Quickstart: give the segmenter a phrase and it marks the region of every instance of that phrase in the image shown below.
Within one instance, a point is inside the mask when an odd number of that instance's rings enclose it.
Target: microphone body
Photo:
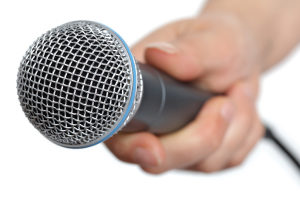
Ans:
[[[160,71],[146,64],[137,63],[140,69],[143,82],[143,95],[139,107],[131,120],[122,130],[126,132],[149,131],[158,134],[162,134],[171,132],[180,129],[194,118],[200,110],[204,103],[213,96],[213,94],[199,89],[188,83],[180,82]]]
[[[122,129],[124,132],[149,131],[158,134],[168,133],[183,127],[195,117],[205,102],[214,95],[196,88],[188,83],[183,83],[150,66],[136,62],[128,46],[118,34],[108,27],[99,23],[88,21],[74,21],[62,25],[50,30],[37,39],[28,50],[22,60],[19,69],[17,83],[18,95],[23,111],[31,123],[49,140],[61,146],[72,148],[82,148],[91,146],[106,140]]]

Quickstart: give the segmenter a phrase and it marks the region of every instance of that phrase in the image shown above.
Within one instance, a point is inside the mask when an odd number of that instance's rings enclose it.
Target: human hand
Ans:
[[[106,141],[106,145],[120,160],[138,164],[146,171],[150,173],[160,173],[173,169],[186,169],[207,172],[213,172],[240,164],[263,134],[264,130],[256,111],[255,104],[258,91],[258,82],[261,70],[260,46],[245,26],[232,16],[204,15],[198,18],[184,20],[172,23],[161,28],[146,37],[132,48],[133,53],[139,61],[146,62],[166,72],[178,80],[192,82],[200,88],[216,92],[221,92],[226,95],[213,98],[206,103],[194,121],[178,131],[161,136],[157,136],[148,132],[125,134],[120,133]]]

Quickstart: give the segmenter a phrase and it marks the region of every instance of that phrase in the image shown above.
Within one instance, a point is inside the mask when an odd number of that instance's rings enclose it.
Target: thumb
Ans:
[[[228,89],[233,82],[241,77],[243,73],[241,73],[243,68],[237,68],[239,63],[239,57],[237,53],[239,52],[238,44],[234,40],[228,36],[224,36],[216,31],[211,31],[207,30],[203,30],[193,33],[186,33],[175,39],[170,42],[159,42],[148,44],[145,50],[145,58],[147,63],[164,71],[180,81],[195,81],[203,88],[214,91],[222,92]]]
[[[145,58],[147,63],[154,66],[163,71],[167,73],[177,79],[183,81],[190,81],[195,79],[199,77],[203,72],[203,70],[199,65],[195,55],[195,48],[186,44],[182,41],[177,40],[172,42],[158,42],[150,44],[146,47],[145,52]]]

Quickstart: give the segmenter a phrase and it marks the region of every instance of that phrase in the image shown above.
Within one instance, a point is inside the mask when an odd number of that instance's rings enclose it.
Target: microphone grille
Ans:
[[[62,25],[47,32],[36,40],[26,53],[20,65],[17,82],[18,95],[23,110],[30,121],[40,132],[50,140],[62,146],[74,148],[90,146],[104,140],[119,130],[129,119],[136,108],[136,86],[141,80],[137,81],[136,66],[131,54],[123,40],[112,30],[101,24],[87,21],[77,21]]]

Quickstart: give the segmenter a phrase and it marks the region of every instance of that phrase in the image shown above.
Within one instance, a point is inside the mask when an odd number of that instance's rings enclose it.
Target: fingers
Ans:
[[[180,168],[186,168],[206,172],[214,172],[235,165],[240,164],[244,159],[249,151],[260,138],[262,134],[261,130],[262,126],[259,122],[255,109],[256,83],[256,79],[252,79],[235,85],[229,92],[228,97],[216,97],[207,102],[195,120],[184,128],[176,132],[159,138],[147,132],[131,134],[121,134],[117,135],[108,141],[106,143],[110,150],[121,160],[138,164],[146,171],[150,173],[161,173],[171,169]]]
[[[105,142],[107,146],[116,157],[123,161],[132,163],[136,163],[141,165],[145,167],[152,166],[158,166],[161,164],[165,157],[164,151],[161,143],[157,137],[150,133],[144,132],[139,133],[127,134],[117,134]]]
[[[105,142],[108,147],[119,159],[124,161],[138,164],[146,171],[152,173],[160,173],[175,168],[179,168],[183,166],[187,166],[205,157],[215,150],[221,143],[224,135],[235,111],[233,105],[229,99],[224,97],[217,97],[208,101],[205,105],[202,110],[194,121],[184,128],[176,132],[159,138],[150,133],[145,132],[130,134],[118,134]]]
[[[246,83],[236,84],[236,85],[231,91],[229,95],[232,99],[235,105],[236,109],[235,115],[231,125],[228,130],[221,146],[212,154],[207,158],[199,162],[198,163],[195,168],[207,172],[212,172],[223,169],[227,165],[228,161],[236,151],[244,142],[247,137],[252,126],[255,113],[255,106],[253,97],[249,97],[249,91],[248,87]]]
[[[229,159],[225,162],[227,163],[222,163],[222,166],[220,166],[216,167],[215,165],[211,166],[204,166],[201,162],[185,169],[189,170],[210,173],[218,171],[229,168],[235,167],[240,165],[244,162],[248,155],[253,149],[256,144],[260,141],[264,134],[265,130],[259,118],[256,118],[251,130],[248,134],[248,135],[244,143],[240,144],[239,148],[233,152],[233,153]]]
[[[255,108],[255,99],[254,97],[256,93],[253,89],[256,89],[255,85],[250,79],[249,81],[245,81],[235,85],[229,93],[229,97],[231,97],[236,107],[236,110],[234,118],[224,138],[223,142],[217,150],[206,158],[197,162],[196,164],[188,168],[189,169],[206,172],[213,172],[221,170],[228,167],[240,164],[244,159],[247,155],[250,150],[254,145],[261,137],[263,132],[263,127],[258,118]]]
[[[265,129],[259,118],[256,118],[256,119],[252,128],[251,132],[250,132],[248,137],[246,140],[235,153],[229,161],[226,168],[228,168],[240,165],[246,158],[253,148],[257,143],[263,136],[265,132]]]
[[[160,166],[146,167],[141,167],[146,171],[152,173],[160,173],[172,169],[186,167],[206,157],[217,149],[222,142],[225,133],[234,113],[234,106],[228,98],[222,97],[216,97],[207,102],[196,119],[183,129],[171,134],[162,136],[160,139],[165,151],[165,159]]]

